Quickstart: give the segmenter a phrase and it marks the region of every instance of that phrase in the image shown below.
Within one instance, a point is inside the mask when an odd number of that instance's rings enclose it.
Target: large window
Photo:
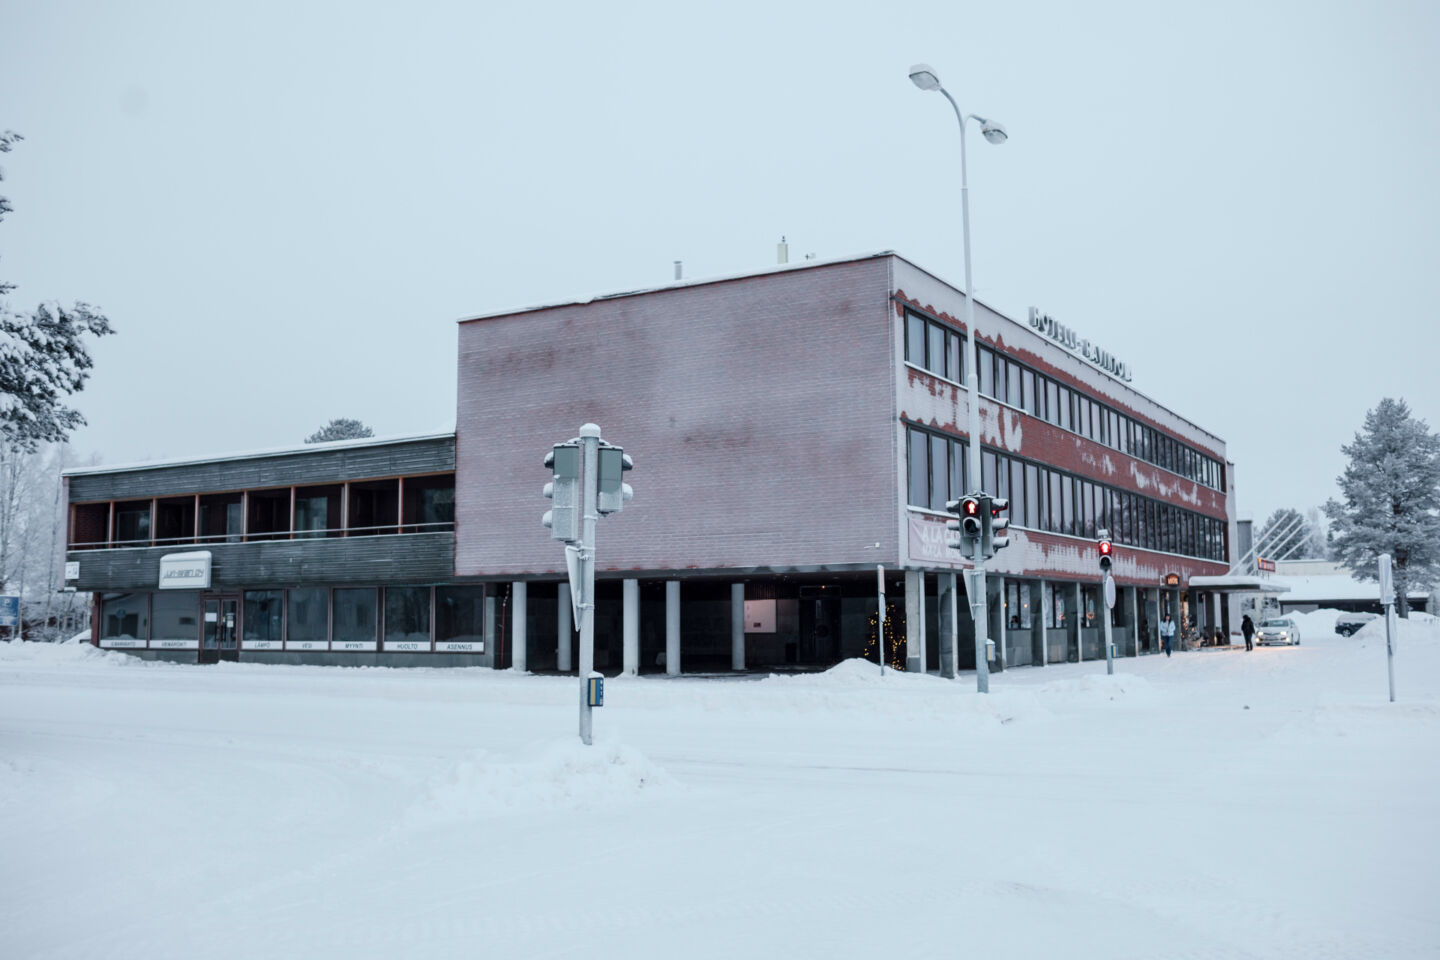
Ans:
[[[909,471],[909,501],[912,505],[943,512],[946,502],[963,496],[967,488],[967,464],[964,443],[958,439],[912,427],[907,432]]]
[[[347,528],[352,535],[393,534],[397,532],[399,509],[399,479],[352,483],[349,488],[349,516]]]
[[[251,540],[280,539],[289,537],[292,492],[290,488],[251,491],[248,496],[248,515],[246,537]]]
[[[342,535],[342,514],[341,510],[342,488],[339,484],[295,488],[295,538],[337,537]]]
[[[196,649],[199,643],[199,622],[200,610],[199,593],[195,591],[173,591],[161,590],[152,595],[152,627],[150,644],[152,648],[185,649]]]
[[[149,615],[149,594],[142,593],[103,594],[101,604],[101,624],[100,635],[102,647],[125,648],[145,647],[148,635]]]
[[[282,611],[283,595],[280,590],[269,591],[246,591],[244,595],[243,616],[243,646],[248,649],[265,650],[281,650],[283,619]]]
[[[156,518],[155,541],[157,545],[193,542],[195,535],[195,497],[184,497],[160,499],[156,502]]]
[[[338,651],[372,651],[377,650],[378,608],[376,588],[347,588],[333,590],[334,618],[332,641],[332,649]]]
[[[239,492],[208,495],[200,497],[200,531],[202,541],[239,542],[243,531],[243,494]]]
[[[435,650],[441,651],[483,653],[485,649],[484,640],[484,608],[485,592],[482,586],[451,586],[435,588]]]
[[[385,591],[384,614],[384,648],[388,650],[411,651],[427,651],[431,650],[430,625],[430,612],[431,590],[427,587],[387,587]]]
[[[403,532],[439,532],[453,529],[455,514],[455,483],[453,474],[406,478],[403,485]]]
[[[114,546],[148,546],[150,541],[151,517],[151,500],[115,503],[114,512]]]
[[[963,382],[962,358],[963,354],[963,337],[956,331],[946,325],[907,310],[906,320],[905,359],[908,363],[955,382]]]
[[[324,587],[287,590],[288,614],[286,650],[329,650],[329,590]]]

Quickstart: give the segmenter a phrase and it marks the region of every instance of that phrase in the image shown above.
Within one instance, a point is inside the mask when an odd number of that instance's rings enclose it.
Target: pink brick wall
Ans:
[[[893,563],[898,554],[898,484],[892,351],[891,258],[878,257],[463,322],[460,326],[457,434],[457,575],[505,575],[563,571],[562,548],[539,523],[548,502],[539,494],[548,477],[540,462],[553,443],[571,438],[588,419],[635,458],[636,469],[627,476],[636,496],[623,512],[598,523],[598,569],[604,572]]]

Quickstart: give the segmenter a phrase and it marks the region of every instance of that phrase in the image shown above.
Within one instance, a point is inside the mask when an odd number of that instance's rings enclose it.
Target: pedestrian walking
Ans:
[[[1160,635],[1164,652],[1167,657],[1171,656],[1173,639],[1176,631],[1176,626],[1169,613],[1165,613],[1159,628]]]
[[[1246,614],[1242,618],[1241,630],[1244,637],[1245,645],[1247,652],[1253,651],[1253,636],[1255,631],[1255,627],[1250,617]]]

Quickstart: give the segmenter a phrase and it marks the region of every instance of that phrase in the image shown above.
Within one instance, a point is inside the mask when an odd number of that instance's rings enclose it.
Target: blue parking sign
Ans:
[[[17,627],[19,620],[19,596],[0,596],[0,626]]]

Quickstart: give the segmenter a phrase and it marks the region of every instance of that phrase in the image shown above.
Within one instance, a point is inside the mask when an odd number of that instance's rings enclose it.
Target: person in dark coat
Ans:
[[[1247,614],[1242,617],[1241,630],[1244,638],[1246,650],[1253,651],[1253,636],[1255,631],[1255,627],[1250,617]]]

